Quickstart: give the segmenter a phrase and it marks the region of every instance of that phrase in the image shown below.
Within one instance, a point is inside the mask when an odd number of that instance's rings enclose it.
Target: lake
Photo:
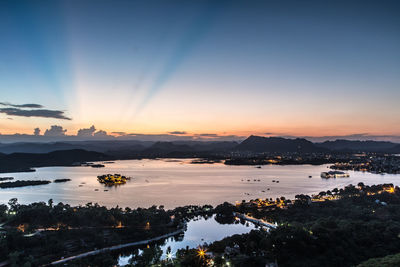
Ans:
[[[247,233],[256,228],[254,224],[250,223],[222,224],[218,223],[215,219],[215,215],[208,218],[200,217],[190,220],[187,224],[187,228],[182,239],[178,240],[171,238],[166,239],[164,243],[160,247],[163,252],[161,257],[165,260],[167,248],[170,247],[172,255],[175,255],[178,249],[183,249],[187,247],[192,248],[196,248],[200,245],[207,243],[209,244],[215,241],[222,240],[223,238],[231,236],[235,234],[242,234]],[[131,257],[126,251],[124,255],[119,257],[118,264],[121,266],[128,264]]]
[[[18,198],[19,203],[29,203],[51,199],[56,203],[61,202],[73,205],[85,204],[89,202],[97,203],[111,207],[115,206],[126,207],[148,207],[154,205],[164,205],[167,209],[190,204],[205,204],[218,205],[225,201],[231,202],[261,198],[274,198],[282,196],[293,199],[296,194],[312,194],[361,182],[368,185],[386,183],[392,183],[399,186],[400,174],[375,174],[349,171],[350,178],[320,179],[320,172],[328,170],[328,165],[313,166],[309,165],[266,165],[259,168],[252,166],[229,166],[221,163],[209,164],[191,164],[189,159],[161,159],[155,160],[145,159],[143,160],[123,160],[112,163],[105,163],[105,168],[94,168],[85,166],[73,167],[51,167],[37,168],[36,172],[16,173],[2,173],[0,177],[12,176],[17,180],[50,180],[68,178],[72,180],[65,183],[53,183],[46,185],[16,188],[0,189],[0,203],[7,203],[10,198]],[[109,173],[118,173],[133,178],[124,185],[107,187],[97,181],[97,176]],[[279,183],[271,182],[278,179]]]

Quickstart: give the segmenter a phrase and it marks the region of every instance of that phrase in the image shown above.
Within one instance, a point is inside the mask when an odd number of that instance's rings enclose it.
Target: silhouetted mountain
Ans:
[[[327,150],[324,148],[318,147],[308,140],[299,138],[295,139],[289,139],[277,137],[269,137],[251,136],[234,148],[238,151],[263,152],[267,152],[271,153],[278,152],[300,152],[305,153],[318,152],[322,152]]]
[[[70,150],[56,151],[48,153],[39,154],[31,153],[20,153],[4,154],[0,154],[0,172],[9,172],[28,171],[33,167],[56,166],[70,166],[78,164],[82,162],[93,161],[97,161],[108,160],[112,159],[111,157],[102,153],[82,150],[80,148],[75,150]]]
[[[80,146],[73,145],[68,143],[58,142],[54,143],[18,143],[4,144],[0,144],[0,151],[4,153],[10,154],[11,153],[46,153],[59,150],[63,150],[76,149],[80,148]]]
[[[156,143],[151,146],[151,147],[144,150],[143,152],[146,153],[150,153],[177,152],[182,152],[193,151],[194,149],[188,145],[182,144],[184,145],[176,144],[175,144],[171,142],[156,142]]]
[[[46,153],[60,150],[83,149],[89,151],[94,151],[98,152],[107,153],[110,151],[126,150],[133,151],[140,151],[153,144],[155,142],[135,141],[77,141],[73,142],[65,142],[43,143],[20,143],[0,144],[0,152],[9,154],[12,153]]]
[[[197,152],[202,152],[206,151],[210,152],[223,151],[230,151],[237,146],[237,142],[220,142],[212,141],[208,142],[200,141],[178,141],[174,142],[157,142],[147,149],[142,152],[186,152],[190,151]]]
[[[173,144],[178,145],[186,145],[190,147],[195,151],[210,151],[208,152],[215,151],[221,152],[226,151],[230,151],[238,145],[238,143],[234,141],[174,141]]]
[[[316,144],[317,146],[325,148],[334,151],[357,152],[389,152],[399,145],[391,142],[381,141],[361,141],[343,140],[339,139],[334,141],[324,141],[326,142]]]

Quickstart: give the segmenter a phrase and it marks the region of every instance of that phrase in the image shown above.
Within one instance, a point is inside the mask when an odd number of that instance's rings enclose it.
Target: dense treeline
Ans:
[[[0,205],[0,225],[3,224],[3,229],[0,228],[0,262],[9,261],[12,266],[21,266],[25,264],[29,266],[36,266],[49,263],[61,258],[100,248],[147,239],[172,232],[185,226],[184,221],[199,215],[209,215],[213,213],[213,207],[208,205],[202,206],[189,206],[177,208],[173,210],[164,210],[164,206],[133,209],[127,208],[123,209],[119,207],[109,208],[95,204],[89,203],[83,206],[74,207],[62,203],[54,204],[51,198],[48,203],[40,202],[22,206],[15,198],[9,201],[8,205]]]
[[[68,255],[91,249],[109,246],[116,244],[141,240],[160,235],[170,231],[175,230],[179,221],[172,221],[170,212],[165,211],[162,207],[153,207],[146,209],[140,209],[132,210],[128,208],[124,209],[118,207],[109,209],[98,205],[90,203],[84,206],[73,207],[60,203],[54,205],[52,199],[47,203],[40,202],[27,205],[19,205],[16,199],[11,199],[8,208],[5,204],[0,206],[0,217],[2,221],[7,223],[3,226],[6,231],[6,236],[0,239],[1,260],[15,261],[17,267],[28,262],[34,265],[45,264]]]
[[[286,209],[278,209],[266,211],[242,208],[242,212],[250,212],[254,216],[278,222],[279,227],[270,231],[253,231],[248,234],[236,235],[214,243],[209,247],[212,252],[224,253],[226,247],[239,246],[240,252],[230,256],[233,264],[239,266],[246,265],[263,266],[267,263],[277,262],[279,266],[354,266],[370,258],[387,256],[386,255],[400,252],[400,194],[398,189],[391,193],[384,191],[374,195],[368,194],[367,187],[360,189],[351,186],[340,191],[343,197],[338,200],[319,202],[304,201],[301,197],[291,206]],[[384,186],[369,187],[368,189],[380,191]]]
[[[380,258],[376,258],[370,259],[356,266],[359,267],[377,267],[375,266],[384,267],[389,267],[400,266],[400,253],[392,255],[390,255]]]
[[[269,230],[254,230],[247,234],[235,235],[213,243],[204,248],[209,254],[200,255],[199,250],[186,248],[175,252],[174,263],[178,266],[207,266],[213,261],[216,266],[223,266],[228,263],[234,266],[263,266],[276,263],[280,266],[348,266],[369,266],[376,262],[397,262],[398,256],[380,258],[400,252],[400,189],[390,184],[373,186],[366,186],[361,183],[357,186],[348,186],[344,188],[320,193],[316,196],[298,195],[289,205],[273,208],[243,203],[236,206],[225,203],[214,208],[210,206],[186,206],[167,211],[162,206],[145,209],[114,208],[110,209],[91,203],[84,206],[73,207],[60,203],[55,205],[50,199],[48,203],[39,202],[28,205],[19,205],[16,199],[11,199],[7,205],[0,205],[0,224],[5,223],[0,232],[0,261],[9,261],[13,266],[46,264],[56,259],[103,247],[146,239],[164,234],[183,227],[185,221],[198,216],[209,216],[213,214],[219,223],[246,223],[240,219],[234,217],[233,212],[239,212],[278,223],[278,228]],[[131,263],[137,266],[148,266],[154,264],[171,267],[171,262],[161,259],[160,240],[149,247],[134,248]],[[101,266],[102,262],[116,265],[118,255],[110,254],[103,254],[93,257],[85,258],[75,262],[71,262],[70,266]]]

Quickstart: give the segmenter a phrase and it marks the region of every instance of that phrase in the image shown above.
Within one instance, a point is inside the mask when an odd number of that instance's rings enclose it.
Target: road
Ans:
[[[271,228],[276,228],[277,226],[278,225],[269,222],[263,221],[265,220],[258,219],[248,216],[244,214],[234,212],[233,215],[239,218],[243,219],[247,221],[249,221],[257,225],[266,227]]]

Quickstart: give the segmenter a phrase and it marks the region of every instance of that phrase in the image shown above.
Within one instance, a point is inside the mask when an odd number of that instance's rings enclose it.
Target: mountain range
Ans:
[[[32,168],[36,167],[59,166],[72,166],[83,162],[92,161],[100,161],[109,160],[113,158],[108,155],[98,152],[88,151],[81,149],[75,149],[73,150],[65,150],[55,151],[47,153],[14,153],[8,154],[0,153],[0,172],[11,172],[32,171]]]
[[[47,153],[55,151],[80,149],[90,151],[103,153],[118,158],[152,157],[174,155],[191,156],[202,155],[211,152],[215,153],[238,152],[267,153],[281,153],[292,152],[305,153],[332,152],[369,152],[392,153],[400,153],[400,144],[390,142],[378,141],[355,141],[345,140],[327,141],[320,143],[314,143],[308,140],[301,138],[292,139],[277,137],[264,137],[252,135],[240,143],[233,141],[185,141],[163,142],[141,141],[84,141],[64,142],[42,143],[14,143],[0,144],[0,153],[8,154],[15,153]]]

